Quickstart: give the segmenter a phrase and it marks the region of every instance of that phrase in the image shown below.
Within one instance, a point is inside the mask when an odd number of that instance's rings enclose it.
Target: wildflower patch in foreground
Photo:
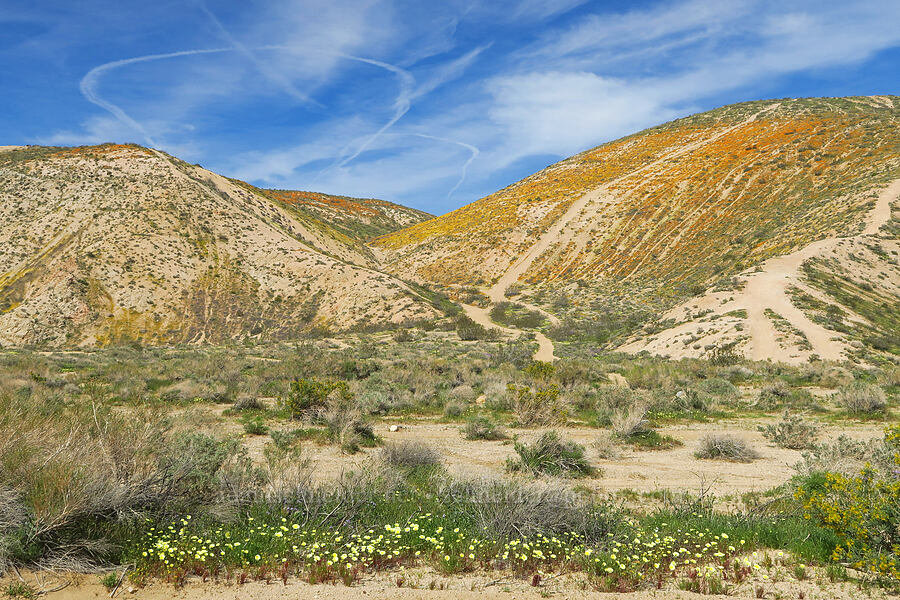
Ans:
[[[257,522],[250,516],[242,523],[210,527],[191,523],[190,516],[163,526],[150,526],[132,547],[137,577],[159,577],[178,583],[189,575],[243,579],[300,576],[312,582],[341,580],[349,585],[365,572],[402,566],[429,565],[442,572],[454,573],[483,569],[507,570],[518,573],[585,571],[601,590],[632,590],[651,582],[661,587],[666,579],[713,577],[723,581],[738,575],[743,540],[732,542],[727,534],[697,529],[647,529],[635,523],[626,523],[621,533],[609,534],[609,540],[588,544],[576,533],[555,536],[541,535],[505,540],[488,539],[475,530],[446,526],[446,520],[430,512],[413,516],[403,523],[391,523],[358,531],[317,528],[284,517],[267,522]]]

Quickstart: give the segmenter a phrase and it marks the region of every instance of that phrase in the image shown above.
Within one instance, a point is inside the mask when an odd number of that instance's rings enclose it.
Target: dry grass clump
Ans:
[[[628,439],[650,430],[649,421],[647,417],[649,410],[649,403],[643,400],[639,400],[630,405],[614,412],[611,417],[612,430],[615,436],[621,439]]]
[[[232,406],[232,410],[239,411],[260,410],[264,408],[263,404],[255,396],[251,396],[247,394],[240,394]]]
[[[882,388],[876,385],[862,382],[856,382],[846,386],[842,387],[835,396],[836,401],[850,413],[863,415],[883,412],[887,406],[887,400],[886,395]]]
[[[502,427],[486,416],[475,416],[468,420],[465,426],[460,429],[463,436],[466,440],[480,440],[493,441],[507,439],[507,435]]]
[[[746,440],[728,434],[709,434],[702,439],[699,448],[694,454],[697,459],[714,459],[741,462],[750,462],[759,458],[759,453],[751,447]]]
[[[360,405],[352,395],[340,393],[331,393],[328,397],[324,406],[314,409],[312,416],[312,422],[326,427],[327,435],[330,440],[339,445],[342,451],[350,453],[358,452],[361,447],[373,447],[379,443],[379,439],[374,433],[367,416]]]
[[[435,448],[421,442],[407,440],[397,443],[387,444],[381,451],[379,455],[380,460],[384,466],[405,472],[409,472],[424,469],[435,469],[440,467],[442,462],[440,453]]]
[[[201,507],[232,506],[250,501],[261,487],[262,477],[235,440],[218,440],[200,433],[172,433],[166,420],[151,412],[117,413],[97,405],[71,404],[67,406],[49,406],[29,398],[0,394],[0,563],[29,549],[41,548],[43,555],[36,556],[49,564],[78,569],[101,563],[112,545],[92,523],[97,519],[125,521],[147,514],[162,514]]]
[[[621,514],[610,505],[600,504],[591,496],[574,492],[571,486],[558,481],[546,480],[529,482],[498,478],[481,478],[468,480],[454,480],[449,482],[438,491],[438,497],[448,512],[459,512],[463,514],[491,539],[517,539],[538,534],[576,534],[589,541],[607,541],[609,532],[620,522]]]
[[[595,441],[593,445],[599,458],[605,460],[615,460],[621,457],[621,453],[613,435],[609,434],[599,436]]]
[[[533,475],[549,475],[575,477],[592,476],[597,474],[597,470],[591,466],[585,457],[585,448],[573,441],[561,438],[556,431],[548,431],[543,434],[532,444],[515,443],[515,449],[520,458],[507,460],[507,470],[513,472],[525,471]]]

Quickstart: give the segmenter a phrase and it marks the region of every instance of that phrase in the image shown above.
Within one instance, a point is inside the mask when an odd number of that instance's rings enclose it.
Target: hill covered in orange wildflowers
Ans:
[[[756,269],[771,258],[796,252],[819,240],[851,237],[863,232],[881,190],[900,177],[900,98],[880,96],[759,101],[731,105],[664,124],[577,154],[454,212],[380,237],[372,243],[386,252],[386,268],[395,274],[452,289],[478,287],[496,303],[510,286],[535,290],[531,300],[559,316],[589,319],[591,312],[612,310],[602,299],[614,298],[641,312],[645,323],[657,320],[667,310],[711,290],[729,290],[740,286],[739,274]],[[746,323],[736,316],[733,335],[708,339],[691,327],[683,339],[663,341],[649,349],[638,341],[628,347],[633,351],[645,349],[674,356],[701,355],[722,342],[750,353]],[[822,267],[820,263],[838,259],[809,256],[801,264],[806,270],[825,268],[824,280],[841,270],[860,280],[893,281],[865,301],[897,303],[896,286],[900,274],[887,263]],[[803,360],[823,349],[795,350],[810,345],[792,333],[790,321],[781,337],[800,340],[783,353],[767,345],[754,354]],[[900,350],[900,332],[873,326],[863,314],[855,320],[871,329],[859,339],[879,337],[879,346]],[[808,288],[806,305],[818,303],[822,312],[839,301]],[[885,238],[879,251],[867,251],[872,260],[895,251]],[[891,237],[889,209],[885,236]],[[687,319],[684,310],[669,319]],[[653,330],[672,324],[660,321]],[[744,307],[731,307],[739,316]]]
[[[338,227],[321,218],[325,209],[303,209],[295,201],[216,174],[158,151],[133,145],[106,145],[85,147],[7,147],[0,150],[0,334],[0,346],[32,345],[58,347],[103,345],[134,342],[156,344],[249,340],[296,339],[308,333],[385,326],[441,315],[428,292],[383,273],[361,234],[348,224],[358,221],[378,232],[423,218],[417,211],[375,201],[319,200],[335,216],[348,211]]]

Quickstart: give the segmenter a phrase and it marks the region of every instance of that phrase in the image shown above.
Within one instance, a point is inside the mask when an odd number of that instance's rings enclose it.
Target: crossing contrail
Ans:
[[[453,144],[458,145],[469,150],[470,155],[461,168],[461,174],[458,181],[448,193],[446,197],[450,198],[455,191],[461,186],[465,179],[467,174],[467,170],[470,165],[477,157],[481,151],[475,146],[461,141],[418,133],[412,133],[411,135],[427,139]]]
[[[216,27],[221,35],[230,43],[235,50],[245,57],[267,78],[278,86],[286,94],[303,103],[314,104],[322,108],[322,105],[297,89],[290,80],[281,73],[273,69],[257,57],[253,50],[233,36],[230,32],[202,0],[197,0],[196,4],[207,16]]]

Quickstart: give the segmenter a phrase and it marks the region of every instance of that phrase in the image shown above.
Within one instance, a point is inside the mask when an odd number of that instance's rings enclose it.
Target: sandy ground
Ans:
[[[682,442],[683,446],[667,450],[633,450],[627,447],[621,448],[621,456],[614,460],[599,459],[593,444],[607,431],[584,427],[560,429],[563,435],[585,446],[589,460],[604,473],[597,478],[576,480],[580,484],[602,492],[614,493],[623,490],[633,490],[640,493],[665,490],[698,493],[702,487],[720,498],[729,498],[728,505],[735,505],[742,493],[762,492],[788,481],[795,473],[792,466],[801,460],[801,452],[771,446],[756,429],[758,425],[776,420],[741,419],[714,423],[692,423],[663,427],[659,431]],[[400,422],[400,431],[389,431],[392,422],[380,422],[374,430],[387,443],[409,440],[420,441],[439,449],[450,475],[465,478],[505,476],[505,459],[516,456],[511,441],[467,441],[459,432],[460,425],[429,422]],[[352,455],[342,454],[336,446],[320,446],[308,443],[303,448],[305,457],[311,460],[313,476],[322,481],[338,478],[343,472],[361,469],[379,449],[371,449]],[[711,433],[727,433],[745,438],[762,456],[758,461],[743,463],[696,459],[693,455],[704,436]],[[855,438],[865,439],[881,437],[883,425],[877,423],[825,425],[822,439],[845,434]],[[245,442],[252,457],[261,460],[263,447],[269,440],[268,436],[247,436]],[[537,438],[544,429],[509,429],[506,433],[528,443]]]
[[[368,575],[349,588],[340,583],[311,585],[296,579],[269,582],[253,581],[240,585],[233,582],[202,582],[198,579],[190,579],[182,588],[160,582],[136,589],[126,579],[114,597],[147,600],[235,600],[306,599],[329,600],[382,599],[421,600],[473,600],[486,598],[502,598],[512,600],[527,600],[550,597],[580,599],[625,598],[631,600],[680,600],[708,598],[757,598],[757,589],[762,590],[764,598],[827,600],[850,600],[888,597],[884,590],[862,588],[856,583],[830,583],[820,569],[807,568],[808,578],[802,581],[795,578],[787,565],[768,570],[764,579],[762,571],[740,585],[730,585],[727,595],[703,595],[672,589],[651,589],[622,594],[595,592],[581,573],[543,577],[537,586],[532,586],[530,578],[519,578],[504,572],[472,573],[444,576],[426,568],[397,570]],[[110,593],[99,583],[98,576],[67,573],[26,573],[21,576],[37,589],[50,590],[65,586],[61,589],[42,596],[54,600],[91,600],[110,597]],[[10,575],[0,580],[0,589],[5,589],[15,578]]]

